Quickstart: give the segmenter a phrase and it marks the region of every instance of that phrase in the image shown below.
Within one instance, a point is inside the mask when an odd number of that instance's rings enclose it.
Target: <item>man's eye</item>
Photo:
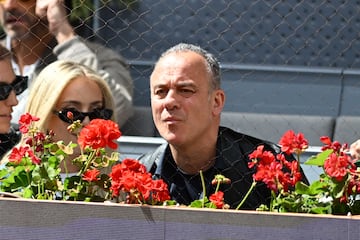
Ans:
[[[185,89],[180,89],[179,91],[180,95],[182,95],[184,97],[189,97],[195,93],[195,90],[193,89],[183,88]]]
[[[194,92],[194,90],[192,89],[181,89],[180,92]]]
[[[154,94],[160,96],[164,97],[165,95],[166,97],[167,91],[164,89],[158,89],[154,91]]]

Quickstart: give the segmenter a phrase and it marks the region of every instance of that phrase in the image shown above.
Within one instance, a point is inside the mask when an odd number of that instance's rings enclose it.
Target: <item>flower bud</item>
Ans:
[[[70,111],[68,111],[67,114],[67,118],[70,118],[68,119],[73,120],[73,113]]]
[[[220,174],[217,174],[212,181],[212,185],[217,185],[218,183],[222,184],[222,183],[226,184],[230,184],[231,182],[231,180]]]

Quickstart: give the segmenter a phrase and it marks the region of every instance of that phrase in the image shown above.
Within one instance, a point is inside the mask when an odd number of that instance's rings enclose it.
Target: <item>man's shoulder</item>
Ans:
[[[154,164],[155,163],[157,163],[162,160],[168,146],[168,143],[163,143],[163,144],[156,148],[156,149],[144,154],[137,159],[141,162],[140,163],[144,164],[147,170],[150,171]]]
[[[265,149],[269,150],[273,150],[276,152],[280,152],[280,148],[277,144],[267,140],[258,138],[253,136],[242,133],[226,127],[220,127],[219,130],[219,137],[223,139],[223,141],[228,142],[232,143],[230,144],[236,143],[241,147],[255,148],[260,145],[264,145]]]

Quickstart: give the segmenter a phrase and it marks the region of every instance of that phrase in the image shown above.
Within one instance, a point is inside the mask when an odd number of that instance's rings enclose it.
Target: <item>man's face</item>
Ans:
[[[7,35],[8,35],[12,38],[23,39],[30,34],[32,28],[36,27],[39,22],[39,18],[35,14],[36,0],[0,0],[0,21]]]
[[[183,146],[206,136],[206,133],[214,123],[214,117],[213,113],[214,103],[214,91],[209,91],[209,81],[210,75],[207,70],[204,58],[198,54],[193,52],[183,52],[179,53],[172,53],[162,58],[156,66],[151,76],[150,82],[152,111],[155,124],[161,136],[167,140],[170,144]]]

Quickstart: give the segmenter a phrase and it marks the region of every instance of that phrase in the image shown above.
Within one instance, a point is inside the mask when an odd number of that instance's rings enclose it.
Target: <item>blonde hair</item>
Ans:
[[[85,76],[91,80],[95,81],[101,90],[103,97],[104,107],[113,110],[112,120],[116,121],[115,117],[116,115],[114,107],[114,101],[109,87],[106,81],[94,71],[88,67],[79,63],[69,61],[59,60],[50,64],[42,70],[30,87],[30,92],[25,112],[40,118],[40,120],[36,122],[36,126],[42,131],[49,130],[48,125],[55,106],[61,94],[65,88],[72,80],[81,76]]]
[[[45,132],[50,129],[48,127],[50,119],[53,113],[54,108],[61,94],[71,81],[79,77],[84,76],[91,80],[95,81],[101,90],[103,97],[104,107],[114,111],[111,120],[116,121],[116,115],[114,106],[114,102],[111,91],[107,83],[103,78],[90,68],[82,64],[69,61],[58,60],[45,67],[40,73],[30,87],[30,91],[25,112],[37,117],[41,119],[33,124],[41,131]],[[6,163],[11,152],[11,150],[5,154],[0,162],[2,164]],[[20,142],[15,146],[17,147],[24,144],[24,138],[22,135]]]

